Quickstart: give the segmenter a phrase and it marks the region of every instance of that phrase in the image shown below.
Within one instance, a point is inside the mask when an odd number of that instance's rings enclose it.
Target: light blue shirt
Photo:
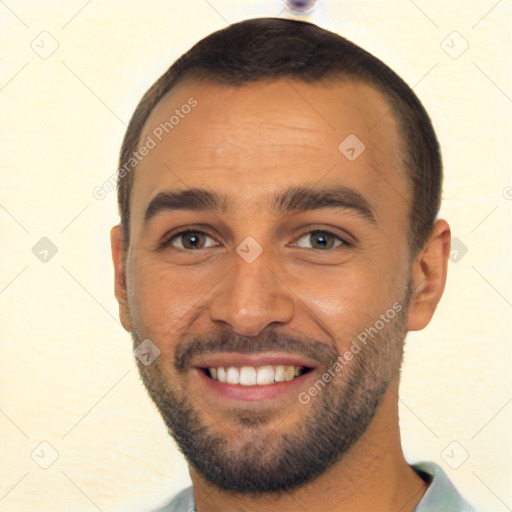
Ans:
[[[476,512],[476,510],[465,501],[456,489],[445,472],[438,464],[431,462],[423,462],[410,466],[418,473],[426,473],[431,478],[431,482],[422,499],[415,510],[415,512]],[[153,512],[196,512],[193,487],[188,487],[175,496],[169,503]]]

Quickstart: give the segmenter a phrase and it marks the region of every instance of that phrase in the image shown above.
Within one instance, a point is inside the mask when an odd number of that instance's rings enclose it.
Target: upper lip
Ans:
[[[312,369],[317,365],[311,360],[302,355],[297,354],[273,352],[265,352],[263,353],[253,353],[249,354],[237,353],[218,353],[205,355],[197,358],[193,365],[194,367],[199,368],[237,367],[248,366],[255,367],[269,365],[275,366],[279,365],[290,366],[298,366]]]

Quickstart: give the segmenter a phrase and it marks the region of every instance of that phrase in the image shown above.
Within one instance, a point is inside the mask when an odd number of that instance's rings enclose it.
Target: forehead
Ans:
[[[308,84],[289,80],[252,83],[238,87],[196,82],[184,82],[170,92],[155,108],[145,124],[138,144],[152,147],[137,165],[131,197],[132,225],[136,225],[144,216],[144,209],[152,198],[161,190],[201,187],[223,192],[232,199],[233,211],[261,212],[266,198],[287,186],[343,185],[364,193],[378,208],[390,202],[397,206],[397,196],[408,197],[408,184],[401,170],[401,140],[397,124],[390,112],[390,105],[379,92],[367,84],[352,81]]]

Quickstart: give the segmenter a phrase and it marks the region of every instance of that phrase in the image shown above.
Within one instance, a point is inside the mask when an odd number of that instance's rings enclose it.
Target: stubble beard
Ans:
[[[282,412],[270,407],[253,412],[233,407],[225,410],[225,416],[229,429],[243,429],[243,435],[236,441],[220,426],[215,431],[209,425],[213,418],[196,406],[187,391],[180,388],[177,379],[172,382],[164,376],[177,368],[188,369],[183,358],[189,353],[178,343],[175,355],[181,354],[181,360],[175,359],[174,365],[159,358],[148,367],[136,360],[142,380],[170,433],[188,462],[209,482],[220,489],[255,495],[288,491],[312,481],[341,459],[358,440],[370,424],[392,380],[399,376],[403,355],[410,292],[409,288],[401,311],[380,331],[370,339],[344,368],[330,380],[306,406],[297,400],[289,411]],[[212,334],[208,339],[208,347],[223,347],[231,343],[243,352],[271,346],[287,350],[301,345],[291,337],[275,336],[270,332],[255,345],[254,340],[229,333]],[[292,413],[300,418],[286,432],[277,425],[273,430],[267,426],[280,413],[283,418]],[[330,369],[339,355],[332,347],[323,344],[322,370]],[[134,328],[132,335],[135,348],[143,339]],[[164,373],[162,365],[166,362],[168,367]],[[320,380],[323,371],[318,374]]]

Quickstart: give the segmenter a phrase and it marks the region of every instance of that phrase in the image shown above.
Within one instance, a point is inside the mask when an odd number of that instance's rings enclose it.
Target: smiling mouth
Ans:
[[[222,383],[233,384],[237,384],[243,386],[260,386],[291,381],[298,377],[307,373],[313,369],[307,367],[290,365],[264,365],[260,366],[235,366],[223,367],[225,366],[201,368],[200,369],[208,378]]]

